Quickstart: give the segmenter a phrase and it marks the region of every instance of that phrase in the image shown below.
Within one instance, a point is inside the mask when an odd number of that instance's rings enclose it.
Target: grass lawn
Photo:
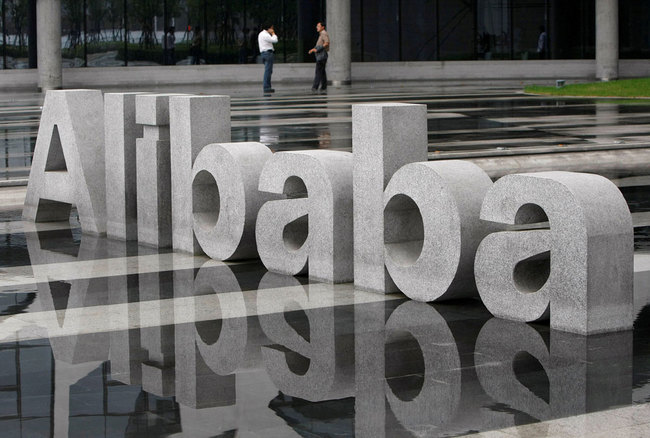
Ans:
[[[526,93],[547,95],[560,96],[576,96],[619,97],[625,97],[629,98],[642,97],[650,97],[650,78],[637,79],[619,80],[607,82],[601,82],[577,84],[569,84],[561,88],[557,88],[553,86],[526,86],[524,90]]]

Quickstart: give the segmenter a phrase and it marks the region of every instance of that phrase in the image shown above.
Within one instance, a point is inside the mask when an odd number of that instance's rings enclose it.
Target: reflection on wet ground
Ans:
[[[548,420],[599,413],[577,428],[578,434],[610,436],[630,424],[618,408],[648,405],[650,394],[650,177],[638,176],[615,180],[635,216],[635,322],[633,331],[585,337],[550,330],[547,324],[520,324],[492,318],[478,299],[436,304],[416,303],[398,294],[384,296],[356,291],[350,283],[335,286],[268,273],[258,261],[226,263],[81,234],[74,209],[69,223],[29,224],[21,221],[20,206],[0,197],[0,354],[0,428],[3,437],[61,436],[324,437],[344,436],[395,437],[454,436],[537,423],[542,431],[533,436],[566,435],[566,429],[555,429]],[[233,99],[233,141],[261,141],[279,150],[313,147],[350,149],[350,102],[377,100],[424,101],[429,105],[429,137],[439,150],[495,148],[497,141],[518,140],[510,145],[556,146],[555,141],[610,145],[617,140],[643,145],[647,105],[619,105],[613,114],[583,100],[555,104],[497,90],[488,98],[470,93],[428,96],[406,92],[315,97],[278,96],[270,100],[244,96]],[[36,125],[26,128],[27,140],[33,147]],[[17,158],[19,148],[12,142],[5,155]],[[4,167],[18,176],[18,163]],[[650,424],[650,408],[639,421]],[[8,127],[0,133],[9,145]]]
[[[17,221],[18,210],[3,225],[0,289],[0,425],[4,436],[166,436],[181,433],[185,436],[391,436],[457,436],[650,402],[650,254],[637,252],[634,331],[586,337],[549,330],[548,325],[515,323],[493,318],[477,299],[438,304],[416,303],[398,294],[386,296],[355,291],[350,284],[334,286],[267,272],[259,262],[223,263],[80,234],[74,211],[71,222],[34,225]]]

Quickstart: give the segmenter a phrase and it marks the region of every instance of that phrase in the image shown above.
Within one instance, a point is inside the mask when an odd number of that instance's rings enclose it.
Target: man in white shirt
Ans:
[[[271,86],[271,77],[273,69],[274,55],[274,51],[273,44],[278,43],[278,37],[275,33],[273,25],[264,25],[262,30],[258,36],[258,43],[261,56],[265,66],[263,80],[263,89],[265,93],[271,93],[275,91]]]

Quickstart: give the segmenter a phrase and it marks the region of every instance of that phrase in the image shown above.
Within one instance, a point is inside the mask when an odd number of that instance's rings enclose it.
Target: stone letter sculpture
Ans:
[[[172,229],[172,241],[174,250],[195,254],[200,254],[200,248],[193,234],[192,225],[192,167],[197,156],[205,146],[211,143],[231,142],[230,96],[175,96],[170,98],[169,104],[171,156]]]
[[[269,196],[256,190],[262,169],[272,155],[271,150],[262,143],[247,143],[209,144],[197,156],[194,165],[190,189],[191,193],[194,233],[200,246],[209,257],[219,260],[227,260],[258,257],[255,236],[255,223],[259,209]]]
[[[477,295],[473,274],[476,249],[487,232],[487,225],[479,219],[482,200],[492,183],[488,175],[476,165],[465,161],[452,160],[441,162],[424,162],[405,165],[394,174],[386,189],[384,197],[385,209],[384,214],[385,258],[386,268],[398,288],[410,298],[421,301],[430,301],[473,296]]]
[[[138,242],[144,244],[155,247],[170,247],[172,243],[171,202],[171,165],[170,150],[169,105],[170,94],[150,94],[136,96],[136,123],[143,125],[143,138],[136,141],[137,190],[137,208]]]
[[[142,137],[143,127],[137,124],[135,119],[136,103],[136,95],[143,93],[106,93],[104,97],[105,121],[105,135],[106,191],[107,233],[108,238],[130,241],[137,240],[137,197],[136,174],[136,139]]]
[[[270,201],[263,205],[258,214],[256,229],[256,238],[260,257],[267,269],[273,272],[295,275],[305,272],[309,263],[309,279],[335,283],[353,281],[352,202],[352,174],[353,160],[351,152],[322,151],[278,152],[268,161],[261,174],[259,184],[260,191],[287,195],[287,199]]]
[[[418,105],[391,103],[353,105],[352,109],[354,168],[354,277],[355,287],[365,290],[383,293],[396,292],[397,288],[385,270],[384,239],[384,190],[390,179],[398,169],[409,163],[427,161],[427,138],[426,105]]]
[[[481,219],[504,224],[523,224],[548,220],[550,229],[496,232],[486,237],[478,248],[475,265],[476,282],[482,300],[491,313],[501,318],[518,321],[534,321],[550,317],[551,328],[582,334],[589,334],[631,329],[633,321],[633,227],[630,214],[625,200],[615,185],[605,178],[595,175],[564,172],[543,172],[534,174],[507,175],[496,182],[486,195],[481,212]]]
[[[104,157],[104,119],[102,93],[97,90],[75,90],[63,91],[47,91],[43,109],[31,169],[23,213],[25,219],[37,222],[60,221],[68,220],[72,204],[76,205],[82,230],[86,233],[101,234],[106,233],[105,163],[100,157]]]

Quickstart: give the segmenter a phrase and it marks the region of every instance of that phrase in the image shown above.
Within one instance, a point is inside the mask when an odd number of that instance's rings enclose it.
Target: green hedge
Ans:
[[[20,47],[20,46],[5,45],[5,50],[6,56],[7,56],[15,58],[24,58],[28,57],[28,47],[24,46]]]
[[[101,53],[109,51],[113,51],[118,50],[121,45],[123,48],[123,43],[118,41],[112,41],[108,42],[87,43],[87,54]],[[62,57],[68,59],[79,58],[83,58],[84,54],[84,48],[82,43],[74,48],[66,48],[62,49]]]

